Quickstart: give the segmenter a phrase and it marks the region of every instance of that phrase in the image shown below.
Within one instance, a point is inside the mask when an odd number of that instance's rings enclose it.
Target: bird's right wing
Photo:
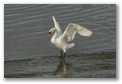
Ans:
[[[57,31],[62,34],[62,32],[59,24],[56,20],[54,16],[52,16],[53,22],[54,20],[54,25]]]
[[[61,38],[66,41],[72,41],[75,37],[76,33],[78,33],[83,36],[90,36],[92,33],[93,32],[80,25],[72,23],[69,23]]]

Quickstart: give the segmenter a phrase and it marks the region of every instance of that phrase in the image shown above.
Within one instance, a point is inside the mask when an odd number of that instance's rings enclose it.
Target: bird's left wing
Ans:
[[[57,31],[62,34],[62,32],[59,24],[56,20],[54,16],[52,16],[53,22],[54,20],[54,25]]]
[[[76,33],[78,33],[83,36],[90,36],[92,33],[93,32],[80,25],[72,23],[69,23],[61,38],[66,41],[72,41],[75,37]]]

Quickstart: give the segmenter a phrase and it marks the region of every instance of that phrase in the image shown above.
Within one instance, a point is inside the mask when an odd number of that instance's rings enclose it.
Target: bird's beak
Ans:
[[[51,32],[49,32],[48,34],[49,38],[51,36]]]

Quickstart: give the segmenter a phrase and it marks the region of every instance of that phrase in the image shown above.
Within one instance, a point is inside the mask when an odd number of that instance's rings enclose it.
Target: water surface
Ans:
[[[5,61],[5,78],[115,78],[116,76],[116,52],[102,52],[102,53],[84,54],[76,54],[67,56],[64,60],[55,56],[43,56],[38,58],[34,58],[21,60]]]

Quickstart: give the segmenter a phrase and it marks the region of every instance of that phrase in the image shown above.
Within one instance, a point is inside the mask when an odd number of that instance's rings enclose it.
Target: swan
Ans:
[[[68,42],[73,40],[75,37],[76,33],[80,34],[78,35],[87,36],[88,37],[92,35],[92,31],[91,31],[84,27],[80,25],[73,23],[69,23],[67,27],[64,32],[63,34],[59,24],[56,20],[54,16],[52,16],[53,21],[54,23],[54,27],[49,30],[48,35],[50,38],[51,34],[55,33],[54,34],[51,39],[51,43],[60,50],[61,53],[59,57],[64,58],[65,58],[66,52],[68,50],[72,48],[75,44],[76,43],[71,43],[69,44]]]

